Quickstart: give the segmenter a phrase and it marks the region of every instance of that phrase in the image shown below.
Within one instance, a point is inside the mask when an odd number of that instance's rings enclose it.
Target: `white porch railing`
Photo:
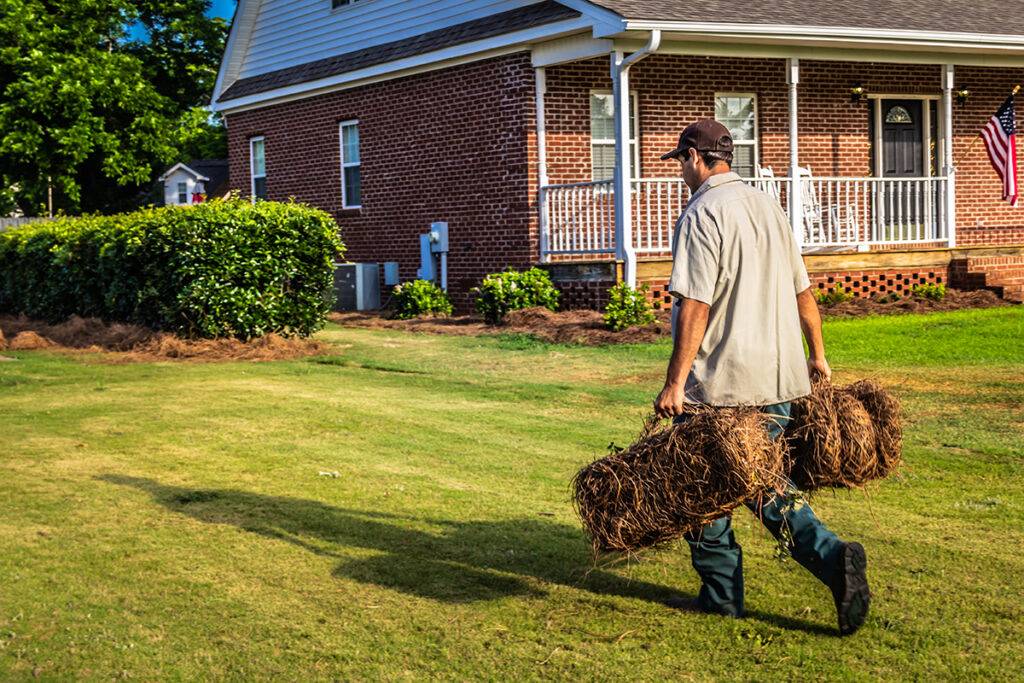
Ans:
[[[873,246],[926,244],[948,240],[946,191],[948,186],[947,178],[868,178],[813,177],[802,179],[802,239],[805,249],[840,247],[867,249]],[[608,181],[542,186],[540,196],[543,261],[558,257],[612,254],[616,251],[613,182]],[[670,252],[675,221],[686,205],[690,193],[682,180],[653,178],[632,180],[632,224],[634,248],[638,254],[666,254]],[[775,198],[790,216],[790,177],[745,179]]]

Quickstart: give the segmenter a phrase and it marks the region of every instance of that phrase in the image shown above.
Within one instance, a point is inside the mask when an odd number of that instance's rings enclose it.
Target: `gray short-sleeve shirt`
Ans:
[[[773,198],[743,182],[735,172],[713,175],[692,196],[685,212],[677,222],[673,239],[673,268],[668,290],[675,296],[698,300],[710,306],[707,330],[686,383],[686,401],[713,405],[768,405],[792,400],[810,393],[810,385],[802,339],[796,296],[811,285],[785,212]],[[677,299],[673,308],[672,327],[674,334],[681,302]]]

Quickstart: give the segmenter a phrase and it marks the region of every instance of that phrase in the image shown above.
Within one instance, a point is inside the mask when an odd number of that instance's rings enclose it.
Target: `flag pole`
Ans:
[[[968,149],[961,153],[961,154],[956,161],[955,166],[958,167],[963,159],[972,151],[975,146],[982,138],[980,132],[972,141]],[[1022,89],[1022,85],[1018,83],[1013,89],[1011,93],[1011,97],[1015,97]]]

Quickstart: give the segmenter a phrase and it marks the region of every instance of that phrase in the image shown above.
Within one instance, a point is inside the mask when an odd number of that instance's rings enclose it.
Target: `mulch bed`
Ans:
[[[408,320],[389,319],[383,312],[340,312],[330,314],[330,320],[345,327],[398,330],[428,333],[473,336],[511,334],[526,334],[545,342],[587,345],[601,345],[651,342],[671,335],[669,309],[656,310],[657,322],[644,327],[633,327],[618,333],[605,329],[601,312],[589,310],[553,312],[543,308],[531,308],[511,312],[501,325],[489,325],[477,316],[426,317]],[[942,301],[908,298],[889,303],[860,298],[820,309],[825,317],[848,317],[949,311],[967,308],[986,308],[1010,305],[989,290],[969,291],[948,290]]]
[[[291,359],[324,353],[329,347],[323,343],[308,339],[286,338],[272,333],[247,341],[232,339],[192,340],[134,325],[115,323],[108,324],[98,319],[73,316],[63,323],[51,324],[18,316],[0,316],[0,349],[21,350],[51,349],[56,351],[89,353],[108,352],[103,360],[113,362],[142,362],[160,360],[214,361],[237,360],[261,361]]]

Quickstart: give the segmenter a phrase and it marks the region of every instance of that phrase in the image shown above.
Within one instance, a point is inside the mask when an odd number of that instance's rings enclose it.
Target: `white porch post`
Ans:
[[[630,106],[629,87],[629,70],[621,51],[614,51],[611,56],[611,66],[613,89],[615,136],[615,168],[614,173],[616,258],[624,263],[623,280],[633,288],[636,281],[636,259],[632,233],[631,179],[629,113]]]
[[[545,188],[548,184],[546,142],[545,98],[546,92],[546,72],[544,67],[535,67],[536,138],[538,150],[539,241],[540,261],[545,262],[551,260],[548,253],[549,243],[548,197]]]
[[[802,189],[800,180],[799,167],[798,107],[799,63],[798,58],[789,58],[786,63],[787,81],[789,88],[789,132],[790,154],[790,172],[791,184],[789,193],[790,215],[791,227],[798,246],[802,247],[804,243]]]
[[[947,238],[949,248],[956,247],[956,202],[955,184],[956,170],[954,166],[953,145],[953,119],[952,96],[955,72],[953,64],[944,64],[943,69],[943,106],[944,116],[943,137],[944,141],[943,148],[944,154],[943,173],[946,177],[945,210]]]

